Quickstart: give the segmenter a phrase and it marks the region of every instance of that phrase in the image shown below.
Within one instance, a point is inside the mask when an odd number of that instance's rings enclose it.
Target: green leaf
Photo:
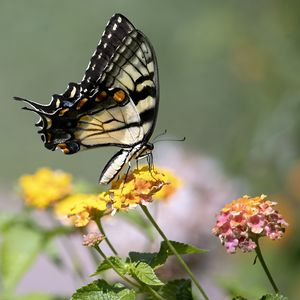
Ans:
[[[79,289],[72,295],[71,300],[135,300],[135,292],[132,290],[127,289],[127,288],[120,284],[116,284],[112,286],[107,283],[106,281],[102,280],[97,280]]]
[[[248,299],[241,296],[237,296],[232,299],[233,300],[246,300]]]
[[[18,218],[18,215],[14,213],[8,212],[3,212],[1,213],[0,214],[0,229],[1,233],[5,229],[8,224],[12,222]]]
[[[154,271],[147,263],[143,262],[138,262],[140,263],[132,263],[131,265],[130,272],[131,270],[131,275],[138,278],[139,280],[148,285],[152,285],[157,286],[165,284],[159,280]]]
[[[178,280],[170,281],[162,287],[160,288],[159,293],[160,295],[169,300],[191,300],[193,299],[192,294],[192,290],[191,281],[189,280],[184,279],[180,279]]]
[[[147,253],[133,252],[129,252],[129,258],[131,262],[144,262],[151,266],[151,265],[156,259],[158,253]]]
[[[129,255],[129,261],[134,262],[144,262],[151,266],[154,270],[161,266],[165,263],[168,257],[174,255],[169,248],[166,242],[164,240],[161,244],[159,252],[150,253],[130,252]],[[188,254],[199,253],[208,252],[205,250],[203,250],[196,247],[192,245],[178,242],[174,241],[170,241],[173,246],[178,253],[182,255],[183,254]]]
[[[15,225],[8,228],[3,232],[2,238],[2,242],[0,248],[0,253],[1,257],[0,262],[0,270],[3,280],[3,284],[4,290],[8,291],[12,290],[37,257],[44,245],[44,240],[43,235],[39,232],[35,230],[30,229],[16,223]]]
[[[166,242],[164,240],[161,244],[160,249],[155,258],[151,261],[151,266],[155,269],[159,267],[165,263],[168,257],[174,255],[169,248]],[[170,241],[170,242],[177,252],[182,255],[184,254],[188,254],[199,253],[207,252],[207,250],[203,250],[196,247],[192,245],[178,242],[174,241]]]
[[[207,252],[207,250],[200,249],[192,245],[179,242],[175,241],[170,241],[170,242],[175,249],[179,254],[187,254],[200,253]],[[164,252],[171,253],[168,255],[173,255],[166,242],[164,240],[161,244],[161,247],[159,252],[163,251]]]
[[[282,295],[276,294],[266,294],[268,295],[264,295],[260,300],[288,300],[288,298]]]
[[[98,275],[103,272],[112,268],[111,264],[113,265],[115,269],[116,269],[122,274],[126,274],[127,270],[127,264],[123,261],[119,257],[111,256],[101,262],[100,264],[97,268],[96,272],[91,275],[92,276]]]

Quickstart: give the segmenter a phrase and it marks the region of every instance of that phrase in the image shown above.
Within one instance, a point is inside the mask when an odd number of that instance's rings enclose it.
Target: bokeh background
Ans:
[[[287,234],[282,242],[265,243],[266,258],[283,292],[295,300],[300,293],[300,242],[299,237],[300,161],[300,6],[297,2],[271,0],[259,1],[157,1],[124,0],[120,1],[72,0],[0,0],[0,94],[1,104],[0,133],[1,137],[0,180],[1,208],[10,210],[18,204],[14,190],[18,177],[25,173],[31,173],[41,166],[60,168],[88,181],[95,182],[102,167],[116,149],[107,148],[88,151],[72,156],[65,156],[59,152],[50,152],[44,148],[34,125],[38,117],[20,109],[22,105],[12,100],[12,96],[20,96],[47,104],[54,93],[62,93],[71,81],[80,81],[109,17],[117,11],[123,14],[148,36],[155,48],[159,64],[161,92],[161,101],[156,134],[168,129],[168,136],[174,138],[187,137],[184,143],[162,143],[156,147],[155,157],[160,166],[166,166],[176,171],[186,184],[179,201],[181,208],[188,205],[186,201],[192,197],[197,210],[187,211],[181,222],[176,222],[178,216],[171,217],[170,208],[164,208],[167,218],[161,215],[161,220],[172,219],[173,223],[165,224],[171,235],[179,229],[175,227],[185,221],[189,230],[183,234],[188,242],[190,238],[204,248],[212,250],[197,265],[206,285],[212,292],[216,291],[216,299],[225,299],[227,291],[246,290],[253,298],[268,287],[259,265],[253,267],[254,254],[226,255],[215,237],[209,235],[215,213],[225,203],[245,194],[255,195],[266,194],[279,202],[282,212],[290,224]],[[195,237],[197,220],[202,220],[199,235]],[[20,291],[28,289],[29,280],[21,285]]]

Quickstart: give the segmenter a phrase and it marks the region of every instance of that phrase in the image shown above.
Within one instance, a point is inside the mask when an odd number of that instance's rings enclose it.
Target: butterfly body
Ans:
[[[113,180],[132,159],[138,159],[146,155],[151,155],[153,146],[149,141],[155,126],[158,109],[158,73],[157,64],[153,48],[147,38],[139,31],[122,15],[116,14],[110,20],[106,28],[81,82],[69,84],[67,90],[62,94],[52,96],[51,102],[47,105],[43,105],[21,98],[14,98],[28,103],[32,108],[25,107],[25,109],[36,112],[41,118],[37,124],[43,141],[46,148],[52,150],[59,148],[66,154],[73,154],[81,150],[98,147],[111,146],[117,146],[122,149],[114,155],[106,165],[100,176],[99,182],[106,184]]]

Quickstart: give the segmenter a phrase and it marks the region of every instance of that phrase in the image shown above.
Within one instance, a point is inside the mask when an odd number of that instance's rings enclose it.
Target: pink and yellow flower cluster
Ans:
[[[244,196],[225,206],[218,214],[216,223],[212,231],[219,239],[229,253],[235,253],[238,247],[244,252],[254,250],[256,247],[256,240],[260,237],[266,236],[272,240],[280,239],[283,235],[285,231],[285,227],[289,225],[287,223],[282,217],[274,208],[278,203],[268,200],[266,195],[260,195],[262,196],[252,198],[248,196]]]

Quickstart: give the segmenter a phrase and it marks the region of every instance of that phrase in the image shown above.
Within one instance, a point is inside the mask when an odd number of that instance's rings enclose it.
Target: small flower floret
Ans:
[[[104,236],[97,232],[92,232],[85,235],[83,235],[83,240],[82,244],[83,246],[92,247],[98,246],[100,242],[104,239]]]

